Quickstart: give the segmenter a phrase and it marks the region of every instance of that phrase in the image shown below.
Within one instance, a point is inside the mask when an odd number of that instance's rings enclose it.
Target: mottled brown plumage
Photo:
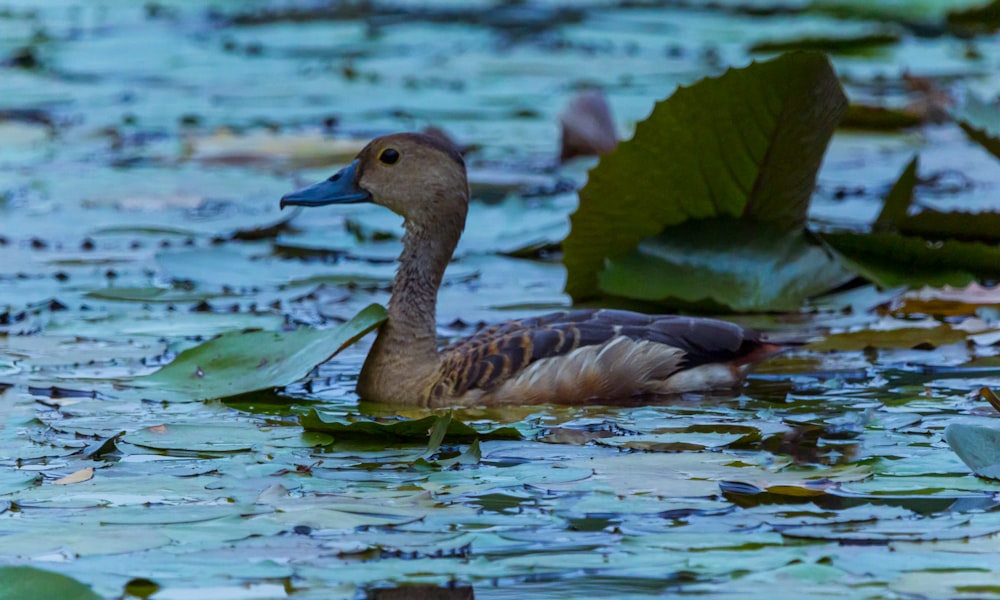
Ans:
[[[741,381],[750,365],[778,348],[764,340],[755,332],[721,320],[673,316],[653,316],[611,309],[567,311],[490,326],[439,351],[436,342],[436,296],[445,270],[464,227],[470,194],[462,156],[444,141],[420,134],[398,134],[374,139],[350,165],[326,181],[282,199],[282,204],[314,205],[371,201],[404,216],[403,250],[388,307],[389,318],[380,330],[359,377],[358,394],[369,401],[429,406],[612,402],[647,394],[669,394],[735,386]]]

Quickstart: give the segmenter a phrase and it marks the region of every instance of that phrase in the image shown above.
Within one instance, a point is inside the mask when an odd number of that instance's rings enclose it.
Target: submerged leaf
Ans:
[[[768,223],[786,231],[802,227],[823,153],[848,103],[827,58],[817,53],[794,53],[741,69],[732,69],[720,78],[706,79],[657,104],[649,118],[638,125],[634,137],[603,157],[580,193],[580,208],[571,216],[572,228],[564,243],[564,260],[568,273],[566,291],[578,300],[594,296],[599,290],[598,275],[606,260],[634,249],[640,241],[689,220],[728,217]]]
[[[100,596],[95,593],[87,586],[69,577],[55,572],[38,569],[26,566],[5,566],[0,568],[0,600],[22,600],[28,598],[49,598],[63,600],[100,600]]]
[[[136,379],[129,383],[171,401],[195,401],[226,397],[258,390],[289,385],[304,376],[311,370],[380,325],[386,318],[385,309],[381,305],[372,304],[338,327],[326,330],[302,329],[286,332],[231,332],[183,352],[171,363],[152,374]]]
[[[313,409],[299,418],[300,425],[306,430],[332,434],[336,439],[354,438],[377,439],[389,441],[405,441],[420,442],[431,441],[430,437],[437,427],[441,440],[462,441],[472,441],[478,438],[518,440],[522,437],[515,427],[504,427],[493,430],[480,431],[460,421],[448,418],[446,422],[446,428],[441,427],[442,418],[434,415],[415,420],[371,421],[348,421],[330,417]],[[440,429],[444,429],[444,433],[440,434]]]
[[[601,289],[609,294],[634,299],[652,301],[671,306],[710,306],[739,311],[796,310],[804,299],[820,294],[849,281],[855,276],[843,267],[838,257],[820,244],[812,243],[802,231],[786,233],[769,224],[729,220],[699,220],[665,230],[662,234],[642,241],[636,249],[626,255],[609,260],[599,279]]]

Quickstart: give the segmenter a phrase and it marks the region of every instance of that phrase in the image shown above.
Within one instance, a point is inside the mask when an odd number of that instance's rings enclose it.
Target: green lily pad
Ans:
[[[919,165],[919,156],[914,156],[904,169],[902,173],[890,190],[885,199],[882,210],[872,226],[873,231],[890,231],[898,228],[900,223],[906,219],[909,208],[912,203],[917,179],[917,172]]]
[[[1000,480],[1000,429],[982,426],[954,423],[950,423],[945,430],[945,438],[951,448],[967,466],[971,468],[976,475],[986,478]]]
[[[192,452],[234,452],[250,450],[269,441],[271,436],[248,424],[227,424],[223,425],[203,424],[168,424],[154,426],[129,433],[124,436],[124,441],[135,445],[162,450],[176,450]]]
[[[568,270],[566,290],[577,300],[595,296],[599,290],[599,276],[606,260],[633,250],[643,240],[689,220],[726,217],[771,224],[779,230],[794,231],[803,226],[819,166],[834,129],[847,108],[847,101],[828,59],[820,53],[793,53],[741,69],[732,69],[719,78],[705,79],[657,104],[649,118],[637,125],[634,137],[600,159],[580,193],[580,207],[571,217],[571,232],[564,242],[564,262]]]
[[[852,103],[839,126],[842,129],[848,129],[874,131],[894,131],[919,126],[926,120],[922,116],[906,110],[881,106]]]
[[[808,37],[776,41],[764,41],[753,44],[748,51],[752,53],[763,53],[784,52],[798,50],[810,50],[827,52],[833,54],[863,55],[870,54],[877,48],[897,44],[901,40],[898,35],[890,33],[870,33],[853,36],[838,36]]]
[[[1000,241],[1000,212],[981,212],[975,213],[960,211],[943,212],[928,208],[910,216],[909,211],[914,199],[914,192],[918,181],[917,174],[919,159],[915,156],[908,164],[886,197],[883,208],[872,227],[875,232],[889,232],[894,231],[907,235],[913,235],[931,239],[948,239],[991,242]]]
[[[981,145],[995,157],[1000,158],[1000,107],[996,104],[989,104],[980,100],[974,96],[970,96],[962,110],[955,115],[959,125],[968,136],[968,137]],[[1000,24],[1000,5],[993,9],[997,11],[996,19]]]
[[[92,591],[89,587],[69,577],[55,572],[38,569],[26,566],[6,566],[0,568],[0,600],[22,600],[26,598],[50,598],[62,600],[100,600],[101,596]]]
[[[818,295],[849,281],[855,275],[844,267],[836,254],[809,239],[804,231],[784,232],[772,225],[727,219],[706,221],[700,220],[669,228],[657,236],[644,240],[630,253],[607,261],[605,270],[599,276],[601,290],[613,295],[679,307],[698,306],[740,311],[796,310],[806,298]]]
[[[173,362],[153,373],[129,382],[154,397],[174,401],[196,401],[227,397],[263,389],[286,386],[302,378],[311,370],[380,325],[386,318],[385,308],[373,303],[339,327],[326,330],[302,329],[286,332],[231,332],[182,352]]]
[[[985,4],[978,2],[966,8],[953,10],[947,14],[947,23],[953,27],[980,32],[991,32],[1000,29],[1000,1],[996,0]]]
[[[842,232],[822,234],[822,238],[844,256],[848,264],[861,275],[883,287],[932,285],[938,288],[944,285],[961,286],[968,285],[978,277],[993,278],[1000,276],[1000,248],[980,243],[951,240],[936,242],[892,232],[870,234]]]

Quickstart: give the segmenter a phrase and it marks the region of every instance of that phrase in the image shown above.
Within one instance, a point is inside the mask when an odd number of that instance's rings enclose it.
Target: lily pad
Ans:
[[[847,36],[809,37],[776,41],[764,41],[753,44],[748,51],[752,53],[783,52],[798,50],[810,50],[827,52],[833,54],[863,55],[872,53],[877,48],[897,44],[901,40],[898,35],[890,33],[871,33],[854,36]]]
[[[843,267],[839,258],[820,243],[812,242],[804,231],[784,232],[772,225],[728,219],[724,220],[700,220],[669,228],[659,235],[642,241],[635,250],[623,256],[609,259],[599,278],[601,290],[616,296],[657,302],[665,305],[711,307],[740,311],[796,310],[806,298],[821,294],[852,279],[855,275]]]
[[[1000,212],[978,212],[952,211],[946,212],[930,209],[926,209],[912,215],[909,214],[918,180],[917,174],[919,159],[915,156],[908,164],[887,195],[882,210],[872,227],[875,232],[895,232],[932,239],[949,239],[991,242],[1000,241]]]
[[[286,386],[298,380],[311,370],[380,325],[386,318],[385,308],[373,303],[347,322],[329,330],[301,329],[285,332],[231,332],[183,352],[172,362],[154,373],[132,380],[130,384],[143,389],[142,393],[173,401],[196,401],[227,397],[263,389]]]
[[[1000,429],[982,426],[957,423],[950,423],[945,430],[945,438],[949,445],[964,463],[970,467],[976,475],[986,478],[1000,480]]]
[[[988,104],[971,95],[962,110],[955,115],[959,125],[968,136],[996,157],[1000,159],[1000,107],[996,104]],[[1000,24],[1000,5],[994,9],[997,13],[996,19]]]
[[[190,452],[231,452],[246,451],[268,442],[271,437],[252,426],[244,423],[219,425],[205,424],[173,424],[157,425],[126,434],[123,441],[139,446],[161,450],[176,450]]]
[[[0,568],[0,600],[22,600],[26,598],[56,598],[60,600],[100,600],[101,596],[97,595],[87,586],[69,577],[58,573],[25,566],[6,566]]]
[[[820,162],[836,126],[848,105],[830,62],[820,53],[794,53],[741,69],[732,69],[720,78],[703,80],[657,104],[651,116],[637,126],[634,137],[603,157],[580,192],[580,207],[571,217],[571,232],[564,242],[564,260],[568,273],[566,290],[577,300],[595,296],[599,289],[599,274],[608,260],[635,249],[642,240],[692,219],[732,218],[768,224],[780,231],[795,231],[803,226]]]
[[[826,233],[820,236],[845,257],[849,265],[866,278],[883,287],[894,287],[902,285],[963,286],[970,284],[978,277],[987,278],[1000,278],[1000,248],[976,242],[948,240],[938,242],[892,232],[868,234],[842,232],[838,233]]]
[[[872,227],[873,231],[890,231],[898,229],[900,223],[906,219],[909,208],[912,203],[917,179],[917,172],[919,165],[919,156],[914,156],[904,169],[902,173],[890,190],[884,201],[883,208]]]

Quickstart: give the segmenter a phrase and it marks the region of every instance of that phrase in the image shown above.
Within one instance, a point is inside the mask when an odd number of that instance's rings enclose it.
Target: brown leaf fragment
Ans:
[[[94,474],[94,470],[91,466],[77,471],[67,476],[55,480],[53,483],[57,485],[66,485],[84,482],[93,478]]]
[[[950,119],[949,112],[955,101],[950,92],[934,79],[913,74],[907,71],[902,76],[903,81],[911,92],[916,98],[908,104],[905,110],[912,115],[919,116],[924,122],[943,123]]]
[[[560,156],[560,163],[578,156],[595,156],[611,152],[617,145],[618,139],[609,105],[603,92],[599,90],[587,90],[577,94],[559,117],[562,133]]]
[[[904,294],[890,304],[887,313],[895,315],[903,315],[922,314],[940,316],[973,316],[979,308],[1000,306],[1000,285],[989,287],[973,282],[967,286],[961,287],[945,286],[941,288],[927,287]]]
[[[979,391],[979,397],[984,400],[988,402],[998,411],[1000,411],[1000,399],[997,395],[991,388],[984,386]]]

